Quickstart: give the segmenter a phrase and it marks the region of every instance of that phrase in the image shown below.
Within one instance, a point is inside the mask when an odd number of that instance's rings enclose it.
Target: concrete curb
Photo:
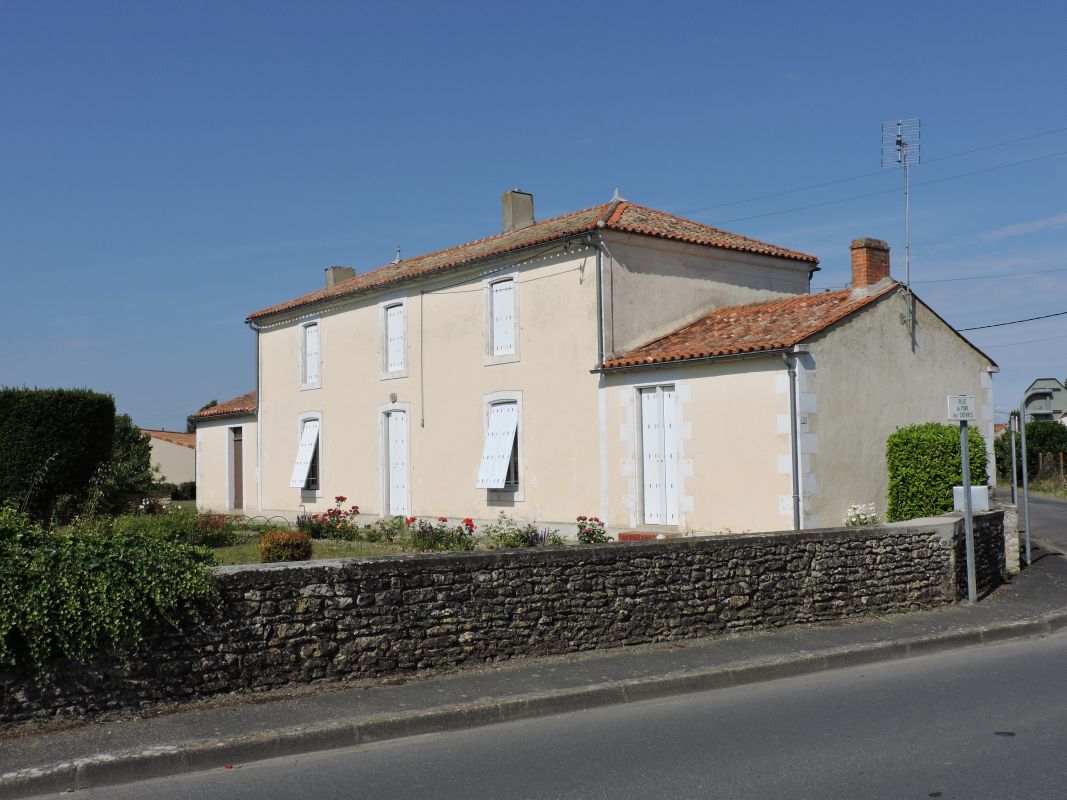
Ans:
[[[647,678],[623,680],[584,687],[425,710],[281,729],[252,735],[105,754],[0,775],[0,800],[121,784],[206,770],[234,764],[355,746],[411,736],[480,727],[486,725],[798,676],[833,669],[882,662],[1019,638],[1046,635],[1067,627],[1067,610],[1029,619],[957,630],[921,637],[793,654],[784,658],[762,659]]]

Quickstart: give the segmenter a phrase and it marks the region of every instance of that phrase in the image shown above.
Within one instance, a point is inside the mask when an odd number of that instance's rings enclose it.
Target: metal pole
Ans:
[[[1009,435],[1011,443],[1011,456],[1012,486],[1011,499],[1013,505],[1017,504],[1017,468],[1016,464],[1015,425],[1015,412],[1009,413]]]
[[[1025,554],[1027,566],[1031,565],[1031,549],[1028,492],[1028,477],[1026,440],[1025,429],[1026,425],[1025,410],[1027,400],[1025,397],[1019,410],[1020,420],[1020,437],[1022,480],[1023,491],[1022,495],[1023,503],[1025,542]]]
[[[971,604],[977,603],[972,504],[969,459],[968,424],[966,420],[960,422],[960,435],[963,491],[964,497],[966,557],[968,592],[968,599]]]

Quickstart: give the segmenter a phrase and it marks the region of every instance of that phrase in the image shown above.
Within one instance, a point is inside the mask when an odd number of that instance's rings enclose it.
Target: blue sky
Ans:
[[[879,170],[880,125],[887,119],[921,117],[923,162],[912,171],[912,276],[916,292],[958,328],[1067,311],[1067,47],[1067,14],[1062,3],[939,2],[910,8],[858,3],[497,3],[64,2],[0,0],[0,385],[89,386],[113,394],[120,409],[144,427],[184,428],[184,417],[212,398],[224,399],[253,387],[253,340],[242,321],[248,312],[321,286],[326,265],[381,266],[398,245],[410,256],[491,234],[499,229],[499,194],[515,186],[534,193],[539,218],[607,201],[617,185],[626,198],[819,256],[815,289],[847,284],[850,239],[871,235],[891,242],[895,276],[903,277],[903,201],[900,189],[900,172]],[[1067,377],[1067,316],[971,334],[1003,368],[995,380],[998,407],[1012,406],[1033,376]],[[778,193],[860,176],[817,189]]]

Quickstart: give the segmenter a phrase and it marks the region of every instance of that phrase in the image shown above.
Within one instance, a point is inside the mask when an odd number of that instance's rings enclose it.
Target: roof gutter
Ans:
[[[792,352],[797,345],[749,352],[664,361],[609,367],[602,365],[589,370],[594,374],[622,373],[666,368],[674,366],[685,366],[706,363],[743,360],[755,358],[762,358]]]

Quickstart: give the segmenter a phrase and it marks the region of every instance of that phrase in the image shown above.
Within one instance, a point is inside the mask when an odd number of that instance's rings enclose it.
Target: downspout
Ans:
[[[263,512],[261,463],[262,457],[262,428],[260,424],[260,406],[262,397],[260,383],[260,326],[254,321],[246,319],[246,323],[255,334],[255,376],[254,383],[256,391],[256,467],[255,471],[256,487],[257,509],[261,514]]]
[[[596,251],[596,265],[595,269],[597,334],[598,353],[596,362],[598,367],[603,366],[605,355],[603,303],[602,253],[600,247],[593,235],[585,237],[587,244]]]
[[[801,504],[799,462],[799,440],[797,403],[797,366],[796,355],[807,350],[806,346],[799,345],[794,347],[789,351],[782,353],[782,358],[786,366],[789,377],[790,436],[792,491],[793,531],[801,531]]]

